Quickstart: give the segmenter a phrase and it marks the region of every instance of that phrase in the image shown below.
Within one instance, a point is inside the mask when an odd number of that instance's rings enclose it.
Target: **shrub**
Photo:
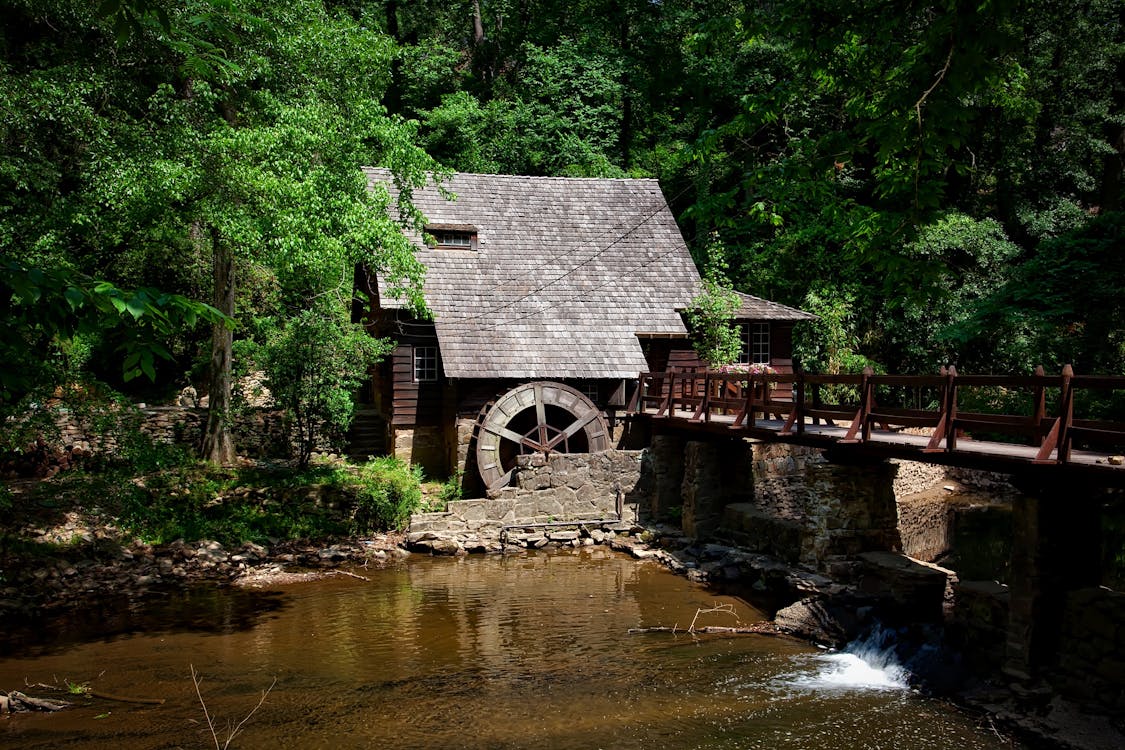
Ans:
[[[422,476],[420,467],[411,467],[395,457],[378,457],[370,460],[360,468],[356,493],[356,505],[351,530],[357,534],[379,529],[400,529],[405,527],[412,513],[420,507],[422,500],[421,484]]]
[[[389,342],[372,338],[361,326],[348,323],[335,310],[313,309],[300,312],[273,335],[262,351],[268,387],[278,405],[286,410],[296,428],[300,465],[307,465],[318,437],[330,433],[341,437],[350,424],[354,409],[352,395],[368,375],[368,368],[390,349]]]

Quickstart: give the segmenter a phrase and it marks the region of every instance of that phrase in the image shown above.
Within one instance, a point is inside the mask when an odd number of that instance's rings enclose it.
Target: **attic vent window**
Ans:
[[[430,225],[425,230],[435,239],[437,249],[462,250],[477,250],[477,232],[475,227],[467,225]]]

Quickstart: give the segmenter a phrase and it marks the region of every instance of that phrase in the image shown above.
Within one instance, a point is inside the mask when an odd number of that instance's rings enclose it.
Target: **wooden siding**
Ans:
[[[407,321],[403,327],[408,333],[397,334],[398,344],[389,357],[389,379],[391,384],[390,405],[390,423],[397,426],[438,425],[442,423],[444,374],[442,370],[440,350],[438,354],[437,379],[431,382],[416,382],[414,378],[414,347],[429,347],[438,348],[438,340],[433,326],[415,321]]]

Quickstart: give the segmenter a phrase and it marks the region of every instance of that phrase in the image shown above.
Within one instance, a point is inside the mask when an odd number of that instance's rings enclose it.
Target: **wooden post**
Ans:
[[[819,411],[822,407],[821,388],[821,384],[818,382],[813,384],[812,405],[813,411]],[[820,426],[820,416],[814,416],[813,421],[814,426]]]
[[[796,416],[796,425],[798,435],[803,435],[805,430],[805,420],[804,416],[805,404],[805,390],[804,373],[798,364],[796,369],[795,397],[794,409]]]
[[[1073,395],[1072,380],[1074,373],[1072,364],[1065,364],[1062,370],[1062,388],[1060,410],[1060,426],[1058,435],[1057,452],[1059,463],[1065,463],[1069,461],[1071,448],[1070,439],[1070,428],[1073,422]]]
[[[644,413],[644,395],[647,373],[642,372],[638,374],[637,386],[625,409],[627,413]]]
[[[922,452],[927,453],[933,453],[944,452],[941,443],[946,439],[946,433],[949,428],[949,395],[952,388],[952,377],[946,367],[942,366],[939,371],[940,376],[946,379],[939,392],[938,420],[927,446]]]
[[[706,422],[710,422],[710,404],[712,384],[711,377],[711,373],[709,370],[704,372],[703,385],[703,393],[699,404],[693,416],[693,421],[698,421],[702,415],[702,421]],[[694,385],[693,383],[693,391],[697,392]]]
[[[1045,435],[1042,425],[1046,418],[1046,410],[1045,389],[1042,382],[1036,384],[1033,390],[1033,414],[1032,418],[1035,431],[1033,435],[1034,445],[1038,446],[1042,446]],[[1041,364],[1035,368],[1034,375],[1040,378],[1045,377],[1045,369]]]
[[[840,443],[855,443],[861,441],[856,435],[862,435],[861,431],[866,424],[868,414],[870,410],[869,395],[869,379],[874,373],[873,369],[869,366],[864,368],[860,386],[860,402],[858,410],[844,438],[840,439]]]
[[[870,381],[869,376],[875,373],[869,368],[865,368],[864,373],[862,400],[864,412],[864,416],[861,429],[861,442],[866,442],[870,439],[871,424],[870,413],[874,411],[875,400],[874,399],[874,384]]]
[[[952,452],[956,450],[956,446],[958,429],[956,424],[958,403],[957,402],[957,382],[956,384],[957,371],[955,365],[950,365],[948,372],[948,399],[946,408],[947,420],[946,433],[947,431],[947,451]]]
[[[672,415],[674,412],[674,393],[676,374],[672,372],[666,372],[667,378],[665,384],[667,391],[665,398],[656,416]]]
[[[758,385],[753,372],[746,372],[746,382],[749,389],[746,393],[746,402],[749,407],[749,411],[750,419],[749,426],[754,427],[757,423],[758,404],[757,406]]]

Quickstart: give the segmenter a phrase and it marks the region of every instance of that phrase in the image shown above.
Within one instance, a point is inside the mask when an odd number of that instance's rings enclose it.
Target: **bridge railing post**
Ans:
[[[946,436],[946,447],[948,453],[956,451],[958,430],[957,423],[958,396],[957,370],[953,364],[948,367],[948,378],[946,412],[947,419]]]
[[[821,385],[818,381],[812,384],[813,389],[812,398],[812,407],[814,412],[819,411],[822,407]],[[819,415],[815,415],[813,418],[813,425],[818,426],[821,424]]]
[[[863,422],[862,420],[861,442],[865,442],[870,438],[871,426],[871,419],[870,415],[874,410],[874,384],[870,378],[875,372],[869,368],[865,368],[863,373],[862,394]]]
[[[793,408],[795,411],[795,418],[797,431],[798,435],[803,435],[805,431],[805,387],[804,372],[798,363],[796,369],[796,375],[794,401]]]
[[[870,397],[870,377],[874,375],[873,369],[869,365],[863,369],[860,385],[858,409],[846,434],[840,441],[848,444],[858,442],[866,437],[867,430],[866,428],[868,416],[871,410]]]
[[[1033,409],[1032,420],[1034,431],[1032,438],[1034,445],[1038,447],[1042,446],[1046,434],[1042,427],[1046,417],[1046,390],[1042,382],[1037,382],[1033,389]],[[1044,378],[1046,374],[1043,365],[1038,365],[1033,372],[1037,378]]]
[[[706,370],[703,376],[703,391],[700,403],[695,413],[694,419],[698,420],[702,417],[702,421],[706,423],[710,422],[710,407],[712,387],[712,374],[710,370]],[[693,391],[696,389],[693,384]]]
[[[1062,380],[1060,402],[1060,418],[1057,448],[1058,459],[1060,463],[1066,463],[1070,460],[1071,444],[1070,429],[1073,423],[1073,390],[1072,379],[1075,373],[1071,364],[1065,364],[1062,370]]]

